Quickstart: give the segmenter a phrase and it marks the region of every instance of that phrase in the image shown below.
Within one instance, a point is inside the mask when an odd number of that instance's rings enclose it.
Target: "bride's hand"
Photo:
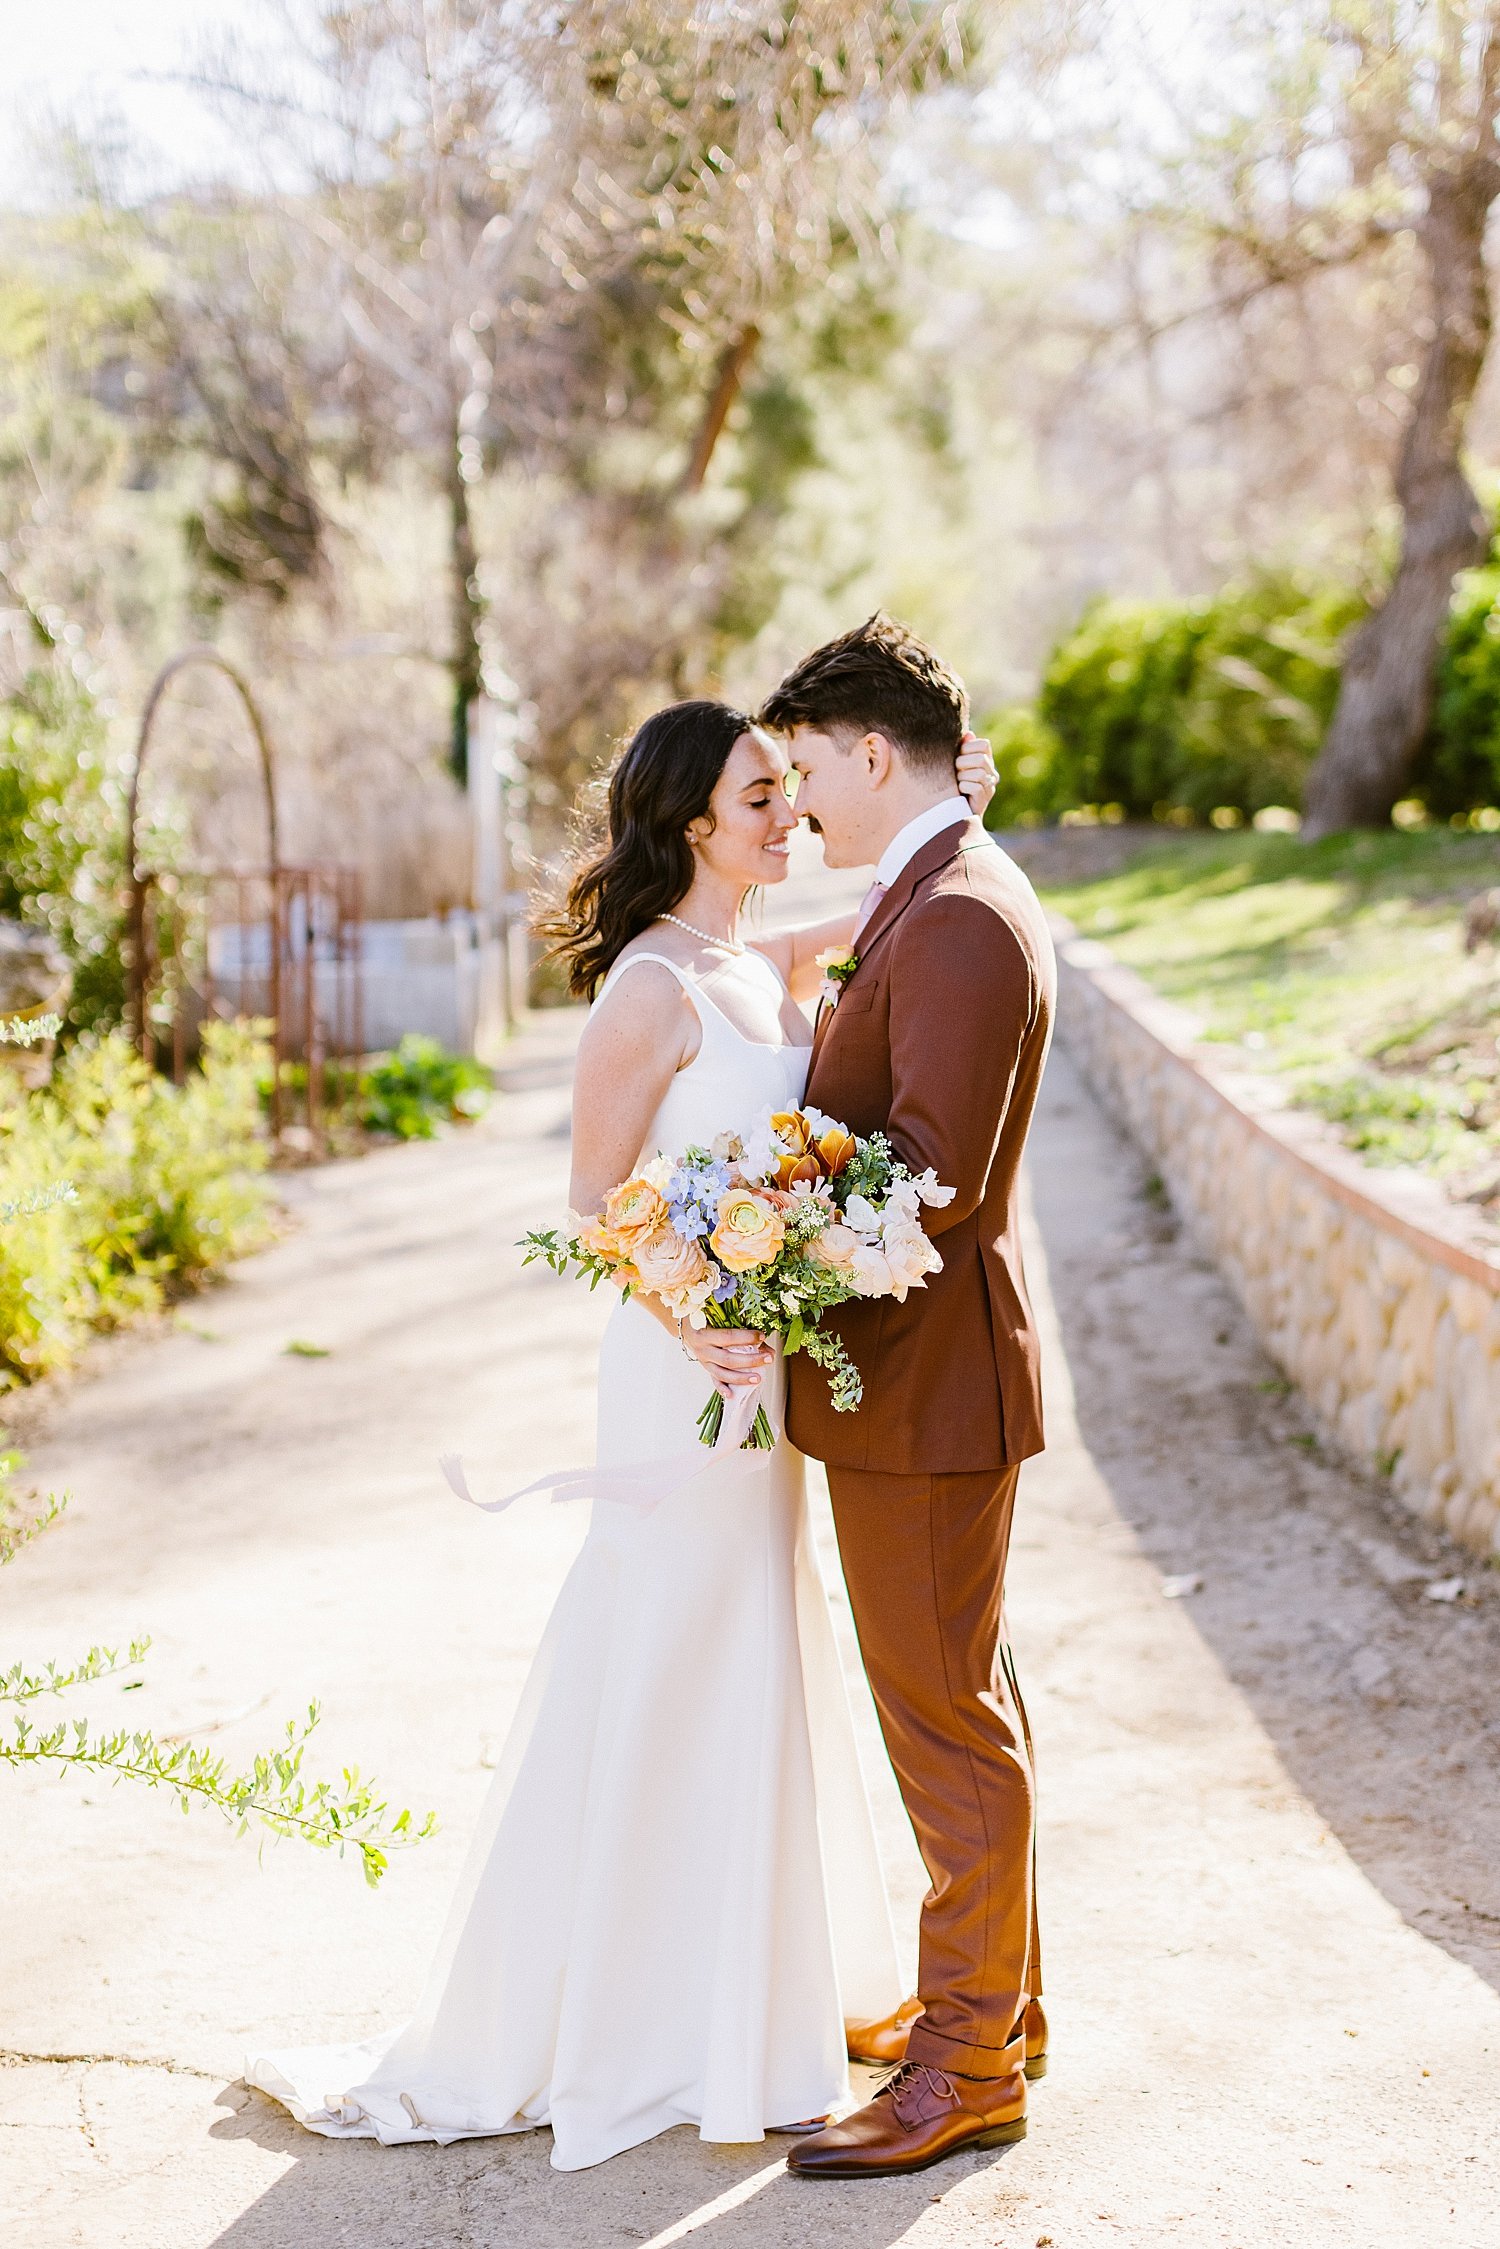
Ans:
[[[975,816],[982,818],[997,789],[998,781],[991,745],[988,740],[966,732],[962,740],[955,764],[957,788],[967,799]]]
[[[772,1347],[754,1331],[710,1328],[695,1329],[685,1324],[678,1330],[684,1350],[700,1364],[726,1400],[738,1389],[757,1384],[775,1359]]]

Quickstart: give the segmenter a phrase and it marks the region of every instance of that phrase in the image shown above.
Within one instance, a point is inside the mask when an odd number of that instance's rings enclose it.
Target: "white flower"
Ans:
[[[944,1207],[953,1200],[956,1192],[955,1187],[939,1183],[934,1170],[930,1166],[922,1173],[914,1177],[910,1183],[911,1188],[922,1203],[932,1207]]]
[[[739,1160],[739,1167],[747,1182],[762,1182],[776,1175],[781,1157],[788,1152],[771,1127],[771,1111],[769,1103],[757,1116],[743,1137],[743,1152]]]
[[[675,1164],[659,1154],[642,1167],[636,1176],[645,1180],[664,1197],[676,1168]]]
[[[879,1248],[863,1243],[854,1252],[849,1264],[850,1277],[857,1293],[864,1297],[879,1297],[894,1294],[892,1266]]]
[[[815,1264],[836,1271],[849,1268],[861,1244],[859,1236],[851,1229],[835,1221],[826,1226],[808,1244],[808,1254]]]
[[[845,1205],[844,1220],[846,1225],[863,1236],[878,1237],[881,1229],[882,1212],[862,1195],[852,1194]]]
[[[925,1274],[943,1269],[941,1256],[921,1228],[899,1212],[888,1215],[883,1231],[881,1248],[891,1268],[894,1294],[901,1300],[908,1288],[925,1286]]]
[[[844,1129],[838,1124],[838,1120],[831,1118],[811,1105],[804,1102],[801,1113],[811,1127],[814,1139],[821,1137],[827,1131]]]
[[[784,1289],[781,1293],[781,1303],[784,1310],[789,1314],[795,1315],[799,1309],[799,1300],[795,1292],[790,1289]]]
[[[713,1271],[703,1280],[670,1294],[663,1294],[662,1300],[676,1320],[686,1319],[691,1327],[702,1330],[708,1325],[705,1307],[712,1294],[717,1272]]]

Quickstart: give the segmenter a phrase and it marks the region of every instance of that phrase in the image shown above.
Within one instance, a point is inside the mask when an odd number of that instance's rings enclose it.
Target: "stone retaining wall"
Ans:
[[[1100,1095],[1149,1153],[1179,1214],[1233,1284],[1269,1353],[1361,1463],[1389,1475],[1407,1503],[1479,1553],[1500,1553],[1500,1258],[1477,1218],[1449,1204],[1430,1180],[1363,1166],[1319,1119],[1283,1107],[1275,1084],[1222,1066],[1224,1050],[1197,1046],[1193,1021],[1095,944],[1059,925],[1059,1034]]]

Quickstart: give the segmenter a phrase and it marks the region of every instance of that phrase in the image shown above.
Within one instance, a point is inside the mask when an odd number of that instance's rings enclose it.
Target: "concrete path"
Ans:
[[[1010,1608],[1044,1771],[1042,1882],[1055,2053],[1025,2144],[903,2182],[816,2188],[786,2178],[771,2146],[708,2150],[683,2130],[586,2175],[550,2172],[546,2134],[433,2150],[317,2141],[232,2082],[245,2041],[358,2036],[408,2007],[539,1628],[581,1531],[570,1511],[535,1503],[490,1522],[448,1496],[434,1460],[457,1445],[493,1485],[590,1452],[592,1349],[605,1306],[516,1263],[515,1237],[563,1201],[570,1017],[548,1017],[526,1034],[495,1115],[473,1133],[295,1179],[288,1238],[188,1309],[172,1334],[114,1345],[74,1388],[31,1403],[34,1471],[78,1496],[67,1521],[0,1582],[3,1647],[37,1655],[152,1631],[144,1686],[96,1690],[99,1715],[202,1730],[238,1755],[315,1695],[323,1701],[322,1761],[367,1763],[399,1802],[439,1808],[445,1830],[369,1894],[354,1867],[284,1844],[265,1850],[126,1790],[0,1777],[0,2237],[17,2249],[614,2249],[787,2244],[1242,2249],[1493,2243],[1500,2235],[1500,1611],[1489,1580],[1450,1605],[1426,1599],[1423,1581],[1465,1566],[1319,1450],[1315,1435],[1060,1054],[1034,1146],[1032,1274],[1048,1339],[1052,1447],[1024,1476]],[[866,1708],[864,1720],[902,1926],[912,1929],[921,1881]],[[1163,1577],[1202,1576],[1200,1592],[1165,1600]]]

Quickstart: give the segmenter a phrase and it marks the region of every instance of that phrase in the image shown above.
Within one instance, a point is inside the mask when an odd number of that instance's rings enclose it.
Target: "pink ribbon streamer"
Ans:
[[[550,1491],[554,1504],[572,1500],[600,1499],[648,1513],[710,1473],[719,1484],[734,1482],[763,1468],[770,1456],[762,1449],[743,1449],[759,1407],[766,1403],[763,1384],[742,1387],[727,1401],[718,1437],[712,1449],[696,1444],[689,1450],[638,1463],[551,1470],[524,1487],[494,1500],[476,1498],[468,1484],[460,1455],[442,1455],[439,1464],[450,1487],[460,1499],[486,1513],[497,1514],[526,1498]]]

